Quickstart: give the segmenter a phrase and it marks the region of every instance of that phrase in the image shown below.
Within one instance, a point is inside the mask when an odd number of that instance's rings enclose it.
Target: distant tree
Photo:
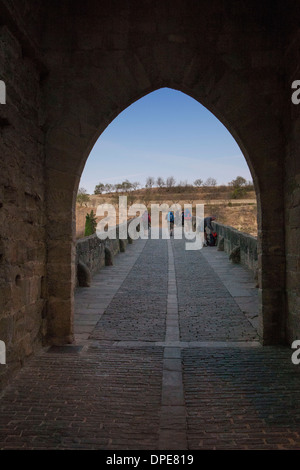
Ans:
[[[204,181],[200,179],[196,179],[193,184],[194,184],[194,186],[198,187],[202,186],[203,182]]]
[[[246,179],[240,176],[237,176],[235,179],[230,182],[229,181],[229,185],[235,188],[239,188],[245,186],[247,183]]]
[[[217,186],[217,180],[214,178],[211,177],[207,178],[207,179],[204,184],[204,186],[210,187],[214,187]]]
[[[114,185],[114,188],[116,192],[119,192],[123,190],[123,187],[121,183],[118,183]]]
[[[127,178],[126,180],[122,182],[121,186],[123,191],[126,192],[131,191],[132,189],[132,184]]]
[[[94,193],[95,194],[102,194],[105,190],[105,185],[103,183],[99,183],[99,184],[95,186]]]
[[[153,177],[149,177],[146,179],[146,183],[145,187],[147,188],[151,188],[153,187],[155,183],[155,179]]]
[[[169,188],[171,188],[175,186],[176,182],[175,178],[172,176],[171,176],[167,178],[166,182],[166,186]]]
[[[246,179],[240,176],[237,177],[229,183],[229,186],[232,186],[233,190],[230,196],[233,199],[239,199],[244,197],[247,192],[248,188],[246,187],[247,183]]]
[[[162,177],[158,177],[156,181],[156,185],[160,188],[164,187],[165,185],[165,183]]]
[[[132,183],[127,179],[121,183],[120,186],[120,190],[122,190],[122,192],[126,194],[127,198],[127,203],[128,205],[132,205],[135,202],[136,198],[136,194],[134,194],[133,187],[133,183]]]
[[[138,182],[133,182],[132,185],[133,190],[135,191],[136,190],[140,187],[140,183]]]
[[[108,183],[104,185],[104,191],[107,193],[113,192],[111,191],[114,189],[114,185],[110,184],[108,184]]]
[[[87,206],[87,205],[90,200],[90,198],[85,188],[80,188],[78,191],[76,200],[78,204],[82,207],[84,203],[85,206]]]
[[[96,216],[93,211],[92,209],[90,213],[86,215],[85,232],[85,236],[89,236],[95,233],[96,231],[97,223]]]

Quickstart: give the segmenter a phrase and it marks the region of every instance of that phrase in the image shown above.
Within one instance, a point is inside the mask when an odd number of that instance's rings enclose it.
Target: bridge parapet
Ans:
[[[218,250],[227,252],[232,262],[243,264],[253,271],[256,277],[258,263],[257,244],[257,238],[249,234],[241,232],[232,227],[223,225],[213,221],[213,226],[218,235]]]
[[[114,256],[120,252],[124,252],[128,243],[132,242],[130,238],[124,239],[120,239],[119,236],[120,227],[118,224],[116,231],[116,238],[107,238],[103,240],[98,237],[96,233],[90,236],[76,240],[76,255],[77,277],[77,286],[88,287],[90,282],[90,278],[100,270],[104,266],[112,265]]]

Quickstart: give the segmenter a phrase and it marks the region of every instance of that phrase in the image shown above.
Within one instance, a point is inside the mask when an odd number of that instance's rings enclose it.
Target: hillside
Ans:
[[[227,186],[218,186],[220,187],[192,188],[162,188],[142,189],[125,193],[114,193],[98,195],[90,195],[90,201],[84,205],[76,204],[76,235],[78,239],[84,235],[85,215],[93,209],[95,213],[99,204],[110,203],[117,207],[119,196],[128,195],[128,204],[139,203],[143,203],[150,209],[151,203],[166,203],[170,205],[175,203],[179,204],[183,207],[184,203],[188,203],[194,205],[203,203],[205,206],[205,216],[210,215],[215,215],[220,223],[234,227],[241,231],[257,236],[257,205],[255,191],[248,191],[243,197],[243,199],[231,199],[232,188]]]

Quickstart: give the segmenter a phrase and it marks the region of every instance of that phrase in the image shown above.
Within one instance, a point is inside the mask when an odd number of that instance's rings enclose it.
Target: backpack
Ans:
[[[211,233],[210,233],[207,238],[207,245],[210,246],[216,246],[217,242],[217,233],[215,232]]]
[[[169,212],[167,216],[167,220],[170,222],[174,222],[174,216],[173,212]]]
[[[191,220],[192,216],[190,211],[189,209],[185,209],[184,214],[184,219],[187,220]]]

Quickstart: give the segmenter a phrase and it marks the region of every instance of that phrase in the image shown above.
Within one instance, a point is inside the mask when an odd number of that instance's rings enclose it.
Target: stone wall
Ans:
[[[213,225],[218,235],[218,249],[223,250],[230,255],[233,253],[232,257],[236,254],[235,258],[237,262],[246,266],[251,269],[256,277],[257,275],[258,262],[257,245],[257,238],[248,234],[241,232],[236,229],[232,227],[223,225],[219,223],[213,222]],[[235,250],[238,248],[240,250]]]
[[[300,49],[299,49],[300,37],[299,22],[296,28],[291,27],[292,20],[296,15],[300,16],[300,5],[298,1],[297,8],[289,11],[290,16],[289,20],[289,40],[288,47],[285,48],[284,61],[284,67],[285,73],[284,77],[285,87],[285,92],[283,96],[285,105],[285,113],[282,120],[285,131],[287,137],[286,141],[285,164],[285,184],[284,188],[285,214],[285,236],[286,258],[286,335],[290,343],[295,339],[300,339],[300,105],[293,104],[291,98],[292,94],[295,90],[291,88],[293,81],[300,80]]]
[[[113,257],[117,254],[125,251],[127,244],[132,241],[130,239],[120,240],[118,235],[119,231],[119,227],[117,227],[117,238],[113,239],[109,238],[102,240],[96,234],[77,240],[76,245],[76,255],[77,277],[77,286],[81,284],[78,278],[78,266],[80,262],[87,268],[91,276],[98,272],[102,267],[109,264],[113,264]]]
[[[42,2],[16,1],[0,1],[0,79],[6,83],[6,105],[0,105],[0,284],[0,340],[5,341],[7,354],[6,365],[0,366],[0,386],[7,382],[9,375],[23,365],[25,359],[41,345],[44,324],[46,295],[46,284],[45,280],[46,268],[45,218],[44,145],[44,134],[42,128],[43,109],[40,84],[45,72],[45,68],[40,59],[37,46],[40,42],[42,10]]]

